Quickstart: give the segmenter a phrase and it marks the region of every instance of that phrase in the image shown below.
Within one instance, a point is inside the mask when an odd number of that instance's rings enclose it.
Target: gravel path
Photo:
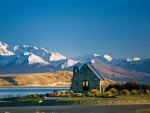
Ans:
[[[0,113],[136,113],[134,112],[137,108],[138,109],[150,108],[150,105],[109,105],[107,106],[39,106],[23,107],[0,107]],[[37,110],[41,112],[36,112]]]

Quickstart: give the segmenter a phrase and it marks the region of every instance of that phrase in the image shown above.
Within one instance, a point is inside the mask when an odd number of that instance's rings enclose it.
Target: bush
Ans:
[[[85,95],[85,96],[90,97],[93,95],[88,91]]]
[[[53,97],[54,95],[54,93],[46,93],[46,97]]]
[[[48,98],[45,96],[43,96],[42,99],[45,100]]]
[[[113,93],[117,93],[119,91],[115,88],[112,88],[108,90],[111,91]]]
[[[58,90],[53,90],[54,96],[57,96],[58,92]]]
[[[139,91],[134,89],[130,91],[131,96],[132,95],[136,95],[139,94]]]
[[[91,95],[95,95],[100,93],[98,89],[93,89],[90,91]]]
[[[24,98],[23,95],[20,95],[19,98],[20,99]]]
[[[130,94],[129,90],[124,89],[124,90],[121,91],[121,94],[126,95],[130,95]]]
[[[130,79],[129,81],[124,84],[124,89],[130,90],[130,91],[134,89],[138,90],[141,89],[141,84],[137,82],[133,79]]]
[[[67,92],[65,93],[70,94],[74,94],[73,90],[67,90]]]
[[[105,95],[103,96],[105,97],[109,98],[107,97],[112,97],[113,95],[114,94],[110,91],[107,91]]]
[[[147,88],[147,90],[145,90],[145,94],[148,95],[150,94],[150,92]]]
[[[76,98],[77,97],[81,97],[82,95],[82,93],[75,93]]]
[[[66,95],[67,93],[65,91],[61,91],[61,95]]]
[[[31,94],[27,95],[31,98],[38,97],[35,93],[33,93]]]
[[[55,96],[59,96],[61,93],[60,92],[56,92],[55,95]]]

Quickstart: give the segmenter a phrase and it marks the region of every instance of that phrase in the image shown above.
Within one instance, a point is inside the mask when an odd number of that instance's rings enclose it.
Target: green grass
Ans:
[[[86,101],[91,100],[131,100],[144,99],[150,99],[150,96],[146,96],[136,95],[119,95],[119,97],[117,98],[105,98],[101,96],[95,97],[72,97],[62,98],[61,102],[62,101],[83,101],[81,100],[85,101],[88,100]]]
[[[33,97],[35,98],[31,97],[33,98],[29,97],[22,97],[24,98],[12,97],[14,98],[10,98],[0,99],[0,102],[37,102],[42,100],[42,98],[40,97]]]
[[[138,109],[140,110],[136,110],[135,113],[150,113],[150,109]]]

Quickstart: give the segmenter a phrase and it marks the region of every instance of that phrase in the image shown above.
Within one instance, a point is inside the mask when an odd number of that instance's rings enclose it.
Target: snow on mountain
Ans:
[[[55,61],[63,59],[66,59],[66,57],[57,52],[53,52],[55,53],[51,53],[50,60],[51,61]]]
[[[17,57],[21,57],[19,62],[18,60],[17,63],[20,63],[24,58],[20,56],[24,56],[33,54],[40,57],[46,62],[50,63],[51,61],[54,65],[55,60],[57,62],[57,66],[61,63],[63,62],[58,62],[65,59],[67,59],[66,57],[57,52],[50,52],[47,50],[41,47],[42,48],[38,48],[34,46],[24,45],[20,46],[16,45],[18,46],[11,46],[7,44],[0,42],[0,55],[4,56],[5,54],[5,56],[8,55],[16,55]]]
[[[45,61],[40,57],[33,54],[31,54],[28,58],[28,64],[31,65],[29,64],[34,64],[39,63],[44,65],[48,65],[49,63]]]
[[[104,55],[104,58],[109,61],[111,61],[113,58],[108,55]]]
[[[25,45],[19,46],[20,45],[15,46],[11,46],[5,43],[1,42],[0,43],[0,66],[1,68],[0,73],[8,73],[8,69],[10,74],[11,73],[20,73],[25,72],[23,73],[29,72],[27,73],[34,72],[44,72],[60,70],[67,70],[72,71],[73,67],[76,66],[80,67],[85,63],[91,62],[96,65],[99,70],[104,74],[106,74],[110,76],[114,76],[118,77],[124,75],[128,78],[127,76],[131,74],[137,75],[136,77],[141,75],[146,76],[142,73],[150,73],[150,59],[142,59],[137,57],[131,58],[113,58],[107,54],[103,55],[95,54],[90,54],[77,57],[70,59],[69,59],[57,52],[51,52],[43,48],[39,48],[34,46]],[[141,73],[138,72],[143,72]]]
[[[91,61],[93,58],[100,57],[100,55],[96,54],[88,54],[86,55],[85,55],[73,58],[72,59],[79,61],[83,63]]]
[[[70,59],[65,60],[62,64],[61,63],[59,67],[62,69],[64,69],[72,66],[80,62],[78,61],[77,61]]]
[[[15,54],[8,49],[11,49],[11,46],[7,44],[0,41],[0,55],[4,55],[2,56],[6,55],[5,56],[9,55],[13,55]]]
[[[124,69],[118,66],[111,66],[106,64],[95,58],[95,60],[94,58],[91,62],[92,64],[98,72],[100,72],[104,77],[119,81],[122,80],[120,81],[128,80],[132,78],[133,78],[138,81],[141,82],[149,82],[150,74],[146,73],[139,72],[134,70],[130,70]]]
[[[23,45],[22,47],[16,47],[18,48],[14,50],[16,51],[14,51],[16,55],[24,54],[25,55],[30,54],[34,53],[33,54],[41,57],[41,59],[42,57],[44,61],[45,60],[47,62],[51,61],[55,61],[63,59],[66,59],[66,57],[57,52],[50,52],[47,50],[41,47],[42,48],[38,48],[34,46]]]
[[[140,58],[136,57],[132,58],[127,58],[127,60],[128,62],[133,61],[137,61],[142,60]]]

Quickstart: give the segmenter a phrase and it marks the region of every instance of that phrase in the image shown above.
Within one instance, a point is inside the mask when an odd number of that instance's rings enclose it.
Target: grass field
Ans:
[[[42,100],[42,98],[40,97],[33,97],[35,98],[31,97],[33,98],[27,97],[22,98],[14,97],[12,98],[10,98],[0,99],[0,102],[36,102],[37,100],[37,102]]]
[[[135,111],[135,113],[150,113],[150,108],[148,109],[140,109]]]
[[[61,98],[61,95],[60,97],[61,99],[58,101],[83,101],[98,100],[134,100],[143,99],[147,100],[148,98],[150,101],[150,95],[145,96],[137,95],[120,95],[116,98],[105,98],[99,95],[100,96],[92,97],[86,97],[80,96],[82,97],[74,97],[72,96],[71,98],[71,96],[63,98]],[[21,98],[17,97],[13,97],[11,98],[0,99],[0,102],[20,102],[31,101],[29,102],[41,101],[42,99],[42,97],[27,97],[29,96]],[[58,96],[57,98],[59,98]]]
[[[109,98],[95,97],[72,97],[62,98],[61,102],[62,101],[75,101],[86,100],[84,101],[89,100],[132,100],[145,99],[150,99],[150,95],[148,96],[134,95],[121,95],[117,98]]]

